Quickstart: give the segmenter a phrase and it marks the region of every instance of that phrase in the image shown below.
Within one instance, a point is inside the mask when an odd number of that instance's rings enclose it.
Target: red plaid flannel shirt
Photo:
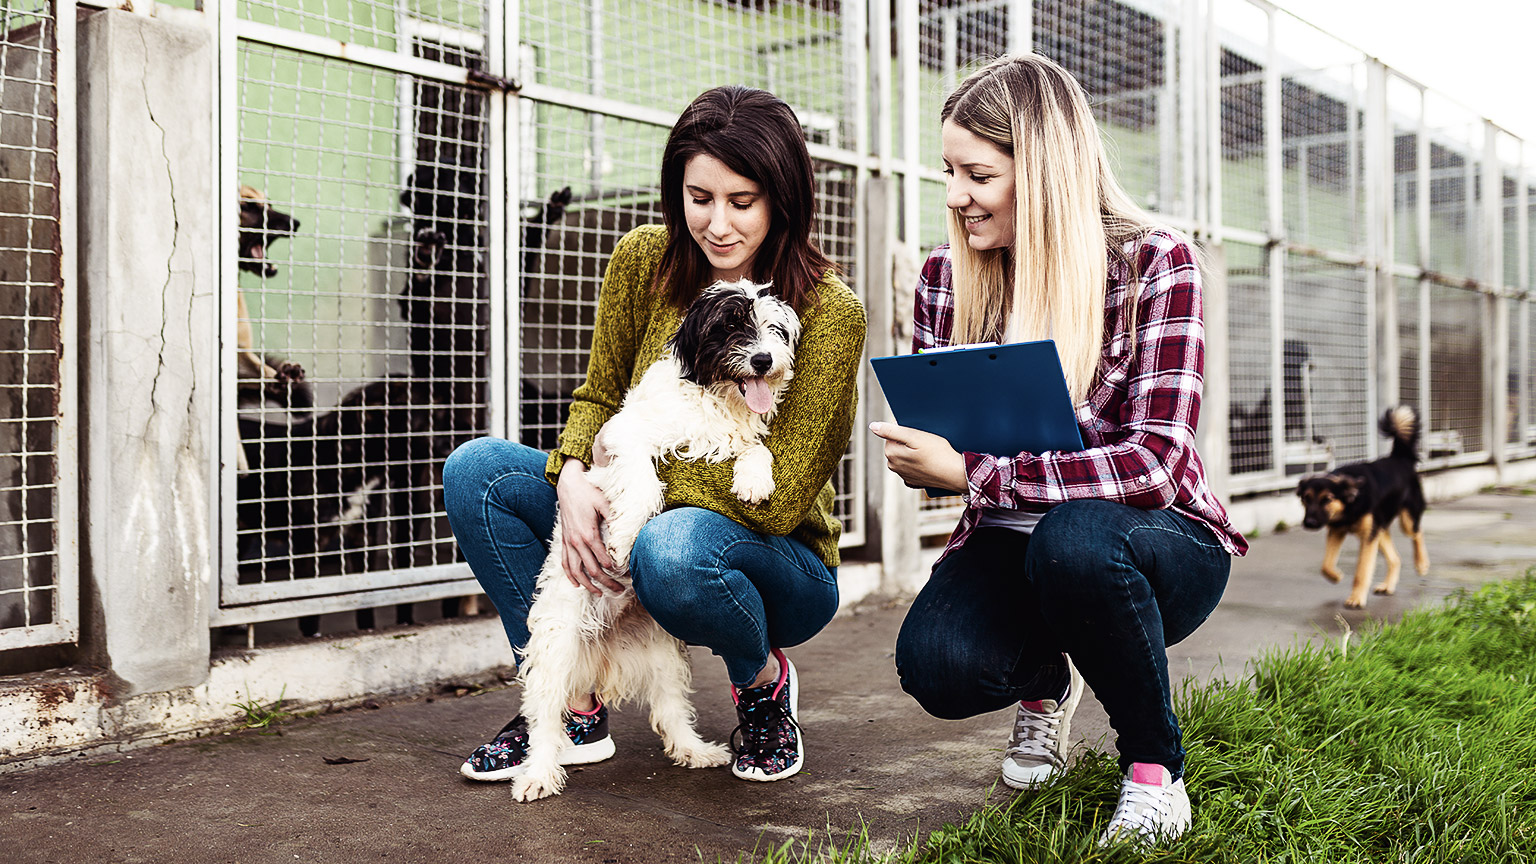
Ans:
[[[1041,512],[1068,500],[1094,498],[1116,501],[1147,510],[1170,508],[1207,526],[1231,554],[1244,555],[1248,545],[1208,486],[1194,442],[1202,392],[1204,358],[1201,279],[1194,252],[1184,239],[1159,230],[1125,251],[1133,253],[1141,276],[1135,359],[1133,363],[1123,307],[1129,294],[1130,273],[1124,263],[1110,259],[1105,309],[1106,337],[1100,363],[1085,404],[1077,406],[1077,419],[1086,449],[1078,452],[1022,453],[1012,456],[966,453],[967,485],[965,510],[945,549],[944,556],[967,541],[987,507]],[[951,344],[954,308],[949,246],[941,246],[926,260],[918,283],[914,319],[914,351]]]

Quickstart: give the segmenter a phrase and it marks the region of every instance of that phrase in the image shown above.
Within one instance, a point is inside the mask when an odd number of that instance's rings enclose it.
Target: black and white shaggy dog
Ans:
[[[586,474],[611,504],[604,537],[624,591],[596,596],[570,582],[563,568],[561,528],[557,523],[528,619],[530,638],[521,658],[522,710],[529,727],[528,755],[511,788],[514,800],[529,801],[559,793],[566,782],[560,753],[571,745],[562,720],[568,702],[592,692],[610,706],[635,697],[649,702],[651,726],[662,738],[666,754],[678,765],[694,768],[722,766],[730,760],[726,747],[702,740],[694,728],[695,712],[689,700],[691,673],[684,645],[661,629],[635,600],[626,567],[638,531],[663,508],[664,487],[655,470],[659,459],[735,460],[732,493],[749,504],[766,500],[774,490],[772,456],[765,443],[769,425],[790,379],[801,325],[792,308],[771,294],[768,287],[744,281],[712,285],[691,305],[663,357],[652,365],[598,434],[608,464],[591,468]]]

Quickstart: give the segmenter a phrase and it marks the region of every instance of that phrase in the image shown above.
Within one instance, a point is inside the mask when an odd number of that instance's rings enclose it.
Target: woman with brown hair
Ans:
[[[637,598],[654,619],[675,638],[711,648],[725,663],[738,714],[740,741],[732,771],[744,780],[771,781],[791,776],[804,764],[804,745],[796,716],[798,674],[781,649],[803,643],[822,629],[837,610],[840,523],[833,515],[831,477],[848,445],[856,403],[856,383],[865,330],[862,305],[814,243],[814,175],[801,128],[790,106],[765,91],[729,85],[705,92],[682,112],[665,145],[661,174],[662,225],[637,227],[618,242],[604,275],[586,381],[575,391],[568,422],[554,451],[548,454],[503,439],[481,438],[456,449],[444,466],[445,503],[456,538],[478,581],[496,606],[513,649],[520,651],[528,640],[527,614],[558,512],[563,535],[564,568],[573,582],[592,591],[619,590],[600,531],[608,503],[583,473],[602,454],[592,451],[597,432],[618,409],[626,393],[662,354],[688,306],[713,281],[745,278],[769,284],[801,317],[802,331],[793,377],[769,429],[775,490],[765,503],[747,506],[731,491],[733,464],[666,460],[659,468],[668,507],[642,529],[627,563]],[[561,754],[564,765],[600,761],[614,754],[605,707],[592,695],[569,706],[567,729],[573,745]],[[467,759],[460,771],[474,780],[503,780],[517,775],[526,752],[526,723],[519,715]]]

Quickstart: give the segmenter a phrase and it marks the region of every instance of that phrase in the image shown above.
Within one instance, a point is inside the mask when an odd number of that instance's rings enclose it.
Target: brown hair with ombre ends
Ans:
[[[670,236],[652,287],[680,310],[689,306],[710,282],[711,264],[690,234],[685,217],[683,181],[686,165],[697,155],[708,154],[764,190],[772,217],[767,235],[752,262],[750,278],[759,283],[772,282],[773,292],[799,312],[815,299],[816,284],[835,266],[817,247],[812,236],[815,218],[814,175],[802,128],[788,103],[765,91],[737,85],[717,87],[700,95],[685,109],[673,127],[664,150],[660,177],[663,220]]]

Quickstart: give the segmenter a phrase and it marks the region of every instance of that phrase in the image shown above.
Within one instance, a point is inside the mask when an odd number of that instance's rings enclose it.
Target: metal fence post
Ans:
[[[1228,302],[1226,248],[1220,244],[1205,247],[1207,268],[1203,272],[1203,316],[1205,335],[1204,385],[1201,403],[1200,421],[1197,430],[1197,448],[1205,467],[1207,480],[1214,494],[1223,501],[1228,498],[1231,474],[1230,441],[1230,315]]]
[[[882,565],[882,593],[908,593],[921,586],[924,576],[920,571],[920,544],[918,526],[918,493],[906,488],[898,477],[886,469],[883,448],[877,439],[867,449],[867,541],[869,550],[878,551]],[[898,241],[895,226],[899,194],[893,177],[879,176],[868,181],[865,212],[868,286],[865,299],[867,318],[866,355],[883,357],[897,352],[894,342],[893,291],[912,287],[891,285],[892,264]],[[866,413],[870,421],[894,421],[879,386],[869,386]],[[866,429],[856,429],[854,435],[869,435]]]
[[[1365,155],[1366,257],[1369,276],[1375,281],[1374,328],[1375,350],[1369,353],[1373,367],[1374,397],[1367,421],[1373,423],[1375,411],[1383,406],[1398,404],[1400,388],[1399,375],[1398,301],[1393,267],[1395,260],[1395,209],[1393,205],[1393,138],[1388,110],[1386,66],[1377,60],[1368,60],[1365,123]],[[1368,441],[1375,438],[1374,432],[1368,429]]]
[[[1484,133],[1481,186],[1481,279],[1486,286],[1482,298],[1485,340],[1484,363],[1486,387],[1484,419],[1485,439],[1496,470],[1502,474],[1507,458],[1508,401],[1506,396],[1509,367],[1509,306],[1504,296],[1504,267],[1503,170],[1498,151],[1499,128],[1490,121],[1483,120]]]

